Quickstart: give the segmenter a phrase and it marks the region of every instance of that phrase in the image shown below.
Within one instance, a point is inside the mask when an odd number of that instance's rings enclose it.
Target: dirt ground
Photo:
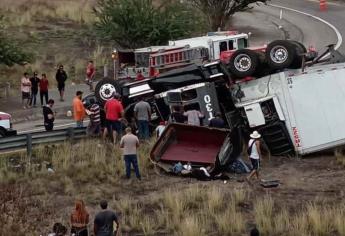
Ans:
[[[152,200],[165,196],[167,191],[175,193],[182,192],[191,187],[197,186],[206,191],[217,186],[223,194],[230,194],[236,189],[243,189],[249,193],[249,199],[240,206],[245,218],[247,230],[256,223],[253,213],[255,200],[262,197],[269,196],[274,200],[275,207],[285,206],[290,212],[297,212],[309,203],[315,201],[334,205],[343,202],[345,182],[344,175],[344,167],[338,165],[335,157],[331,155],[319,155],[305,158],[295,158],[273,157],[263,160],[260,179],[280,180],[281,184],[278,188],[266,189],[260,186],[258,181],[254,180],[250,184],[244,181],[245,175],[229,174],[230,178],[225,184],[222,180],[202,182],[195,179],[168,175],[156,169],[149,163],[145,163],[146,167],[142,167],[144,160],[141,161],[141,168],[148,170],[143,170],[143,178],[140,182],[134,178],[127,180],[122,177],[124,173],[124,163],[117,161],[115,170],[112,174],[102,169],[108,166],[90,167],[86,163],[87,173],[82,173],[74,167],[67,168],[65,172],[50,174],[40,172],[23,178],[15,178],[6,182],[0,181],[0,189],[2,201],[1,207],[5,206],[9,198],[15,204],[14,196],[18,197],[19,210],[18,215],[21,223],[27,225],[26,233],[10,234],[8,235],[37,235],[37,233],[47,233],[52,226],[54,222],[62,222],[68,226],[69,215],[72,210],[75,199],[84,199],[92,220],[99,208],[97,203],[102,199],[108,199],[111,208],[115,209],[124,221],[132,213],[130,208],[124,211],[122,205],[129,201],[140,203],[143,207],[145,214],[151,215],[152,209],[157,209],[160,203]],[[144,235],[140,230],[132,229],[128,226],[123,226],[121,235]],[[152,235],[170,235],[171,231],[161,233],[157,232]],[[11,179],[8,172],[6,178]],[[106,163],[106,165],[113,165],[113,163]],[[216,231],[213,235],[220,235]]]

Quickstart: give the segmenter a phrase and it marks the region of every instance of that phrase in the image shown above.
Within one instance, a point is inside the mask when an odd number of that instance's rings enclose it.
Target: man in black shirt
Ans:
[[[50,99],[47,105],[43,107],[44,124],[46,131],[50,131],[53,130],[54,122],[54,111],[53,113],[52,108],[54,104],[54,100],[52,99]]]
[[[33,77],[30,78],[31,86],[31,94],[30,107],[32,104],[35,108],[36,106],[36,99],[38,92],[38,88],[40,81],[41,80],[37,77],[38,73],[36,72],[35,71]]]
[[[185,122],[185,118],[182,113],[181,111],[181,107],[177,106],[175,106],[172,108],[172,112],[169,119],[171,121],[169,122],[178,123],[183,123]]]
[[[65,86],[65,82],[67,79],[67,73],[64,71],[63,66],[64,65],[60,65],[59,68],[56,73],[56,79],[58,88],[60,95],[60,101],[64,101],[64,94]]]
[[[95,217],[94,222],[94,232],[95,236],[116,236],[118,232],[119,226],[119,222],[116,215],[113,211],[107,209],[108,204],[106,200],[101,200],[100,205],[102,209],[102,211],[98,213]],[[113,226],[114,222],[116,223],[117,227],[116,226],[116,231],[114,232]]]
[[[220,128],[225,128],[225,123],[223,119],[222,118],[221,113],[217,113],[214,118],[210,120],[209,127]]]

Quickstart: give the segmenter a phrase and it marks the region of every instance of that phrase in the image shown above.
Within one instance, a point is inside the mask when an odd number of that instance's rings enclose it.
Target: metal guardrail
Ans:
[[[66,129],[62,129],[50,131],[49,132],[45,131],[31,133],[27,134],[23,134],[9,137],[0,138],[0,152],[17,150],[26,148],[28,155],[31,155],[33,145],[61,142],[68,140],[80,139],[86,137],[87,133],[86,132],[86,128],[68,128]]]

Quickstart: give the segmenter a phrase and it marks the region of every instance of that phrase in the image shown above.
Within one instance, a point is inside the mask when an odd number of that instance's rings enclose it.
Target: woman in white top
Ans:
[[[260,148],[261,144],[260,140],[261,136],[257,131],[255,131],[251,134],[250,135],[251,139],[249,141],[248,146],[248,150],[249,158],[252,164],[252,170],[250,174],[247,178],[248,182],[254,175],[258,178],[256,179],[259,179],[259,168],[261,156],[261,153]]]

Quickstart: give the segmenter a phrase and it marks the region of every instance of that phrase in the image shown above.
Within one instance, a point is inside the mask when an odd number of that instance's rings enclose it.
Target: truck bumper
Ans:
[[[17,131],[12,129],[8,129],[7,131],[6,129],[6,136],[13,136],[17,135]]]

